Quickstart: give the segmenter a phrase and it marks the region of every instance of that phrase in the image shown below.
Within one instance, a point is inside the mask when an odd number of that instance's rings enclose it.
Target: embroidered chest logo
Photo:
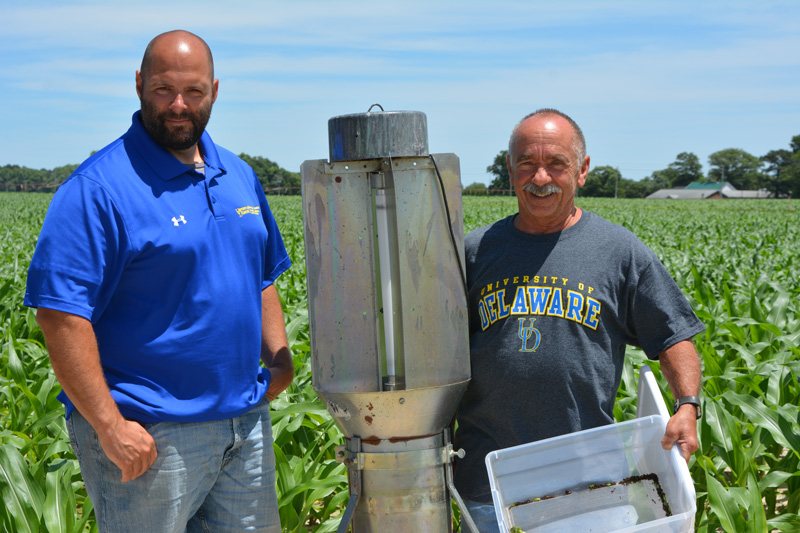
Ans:
[[[539,346],[541,338],[540,331],[533,327],[537,318],[529,318],[530,322],[529,326],[525,326],[526,318],[518,318],[519,329],[518,330],[518,335],[522,342],[519,352],[535,352]]]
[[[178,223],[182,222],[184,224],[188,223],[187,222],[183,215],[178,216],[180,217],[172,217],[172,221],[174,226],[178,227],[180,224]]]
[[[260,213],[260,206],[244,206],[236,209],[236,213],[241,217],[246,214],[250,214],[259,215]]]

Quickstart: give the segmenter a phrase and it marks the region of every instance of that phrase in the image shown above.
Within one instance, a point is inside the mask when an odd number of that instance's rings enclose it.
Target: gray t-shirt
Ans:
[[[544,235],[527,234],[514,228],[514,215],[469,233],[465,240],[467,282],[469,291],[470,337],[472,379],[459,407],[455,446],[466,450],[466,457],[457,461],[454,480],[461,496],[477,502],[491,502],[484,456],[491,451],[612,423],[614,399],[619,386],[626,345],[640,346],[651,360],[675,343],[689,339],[704,329],[681,291],[653,252],[631,232],[585,210],[577,223],[562,232]]]

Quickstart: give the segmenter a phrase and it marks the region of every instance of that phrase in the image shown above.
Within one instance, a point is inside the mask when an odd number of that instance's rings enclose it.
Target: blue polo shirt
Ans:
[[[105,377],[123,416],[147,423],[163,421],[206,421],[234,417],[247,411],[261,400],[270,382],[270,373],[259,365],[261,348],[261,293],[291,264],[260,184],[252,169],[234,154],[216,145],[205,132],[199,143],[206,167],[204,174],[187,167],[149,137],[135,113],[128,132],[83,163],[58,190],[50,205],[29,270],[24,305],[48,308],[84,317],[93,324]],[[68,418],[74,407],[62,391]]]

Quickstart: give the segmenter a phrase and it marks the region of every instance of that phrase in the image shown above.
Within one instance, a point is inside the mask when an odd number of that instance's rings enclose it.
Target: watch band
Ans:
[[[700,419],[702,415],[701,409],[700,398],[696,396],[684,396],[675,400],[673,407],[673,414],[677,413],[678,409],[685,404],[691,404],[695,405],[696,409],[696,418]]]

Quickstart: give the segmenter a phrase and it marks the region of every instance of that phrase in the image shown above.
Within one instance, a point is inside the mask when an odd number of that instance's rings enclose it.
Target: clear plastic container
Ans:
[[[516,526],[526,533],[577,531],[586,532],[693,532],[696,507],[694,487],[686,464],[677,447],[667,451],[660,444],[667,422],[666,407],[649,368],[641,370],[639,385],[640,418],[492,452],[486,458],[492,494],[500,530],[504,533]]]

